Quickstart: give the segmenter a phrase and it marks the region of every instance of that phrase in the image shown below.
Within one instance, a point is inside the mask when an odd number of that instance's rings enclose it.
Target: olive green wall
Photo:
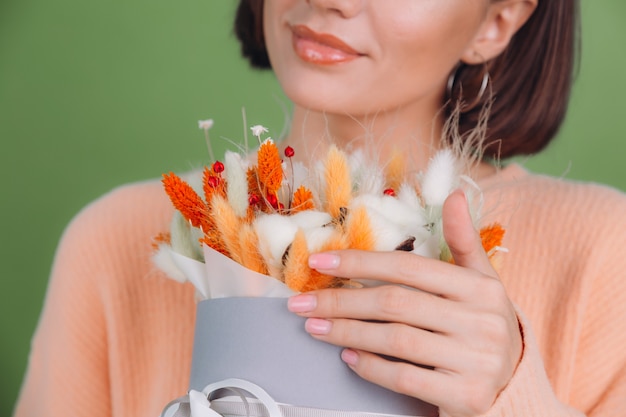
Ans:
[[[0,415],[10,414],[26,364],[30,341],[41,307],[54,250],[64,226],[83,205],[121,183],[157,177],[164,171],[186,169],[206,161],[206,148],[196,120],[211,117],[216,120],[212,138],[240,141],[242,129],[241,107],[246,106],[249,123],[262,123],[270,127],[274,136],[280,136],[287,105],[271,75],[250,71],[238,57],[238,49],[229,28],[235,2],[222,0],[122,0],[100,1],[56,0],[0,0],[0,167],[3,179],[1,212],[0,345]],[[626,153],[626,134],[623,99],[626,95],[625,4],[622,0],[596,0],[584,3],[584,51],[581,71],[567,125],[556,143],[541,156],[523,162],[532,169],[570,178],[604,182],[626,190],[626,171],[621,162]]]

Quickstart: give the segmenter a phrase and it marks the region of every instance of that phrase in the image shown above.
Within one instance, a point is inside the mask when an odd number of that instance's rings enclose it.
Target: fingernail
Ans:
[[[310,268],[315,269],[320,269],[324,270],[335,269],[339,266],[340,262],[340,258],[338,255],[330,253],[317,253],[309,256],[308,260],[308,264]]]
[[[312,318],[308,318],[305,323],[305,329],[308,333],[316,335],[325,335],[329,333],[333,324],[330,321],[322,319]]]
[[[292,312],[299,313],[304,313],[312,311],[316,308],[317,304],[317,297],[312,294],[300,294],[290,297],[288,300],[288,310]]]
[[[349,365],[354,366],[357,364],[358,360],[358,355],[354,350],[348,349],[344,349],[341,354],[341,358],[345,363]]]

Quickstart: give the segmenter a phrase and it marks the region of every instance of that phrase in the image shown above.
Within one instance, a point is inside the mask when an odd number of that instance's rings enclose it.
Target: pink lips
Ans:
[[[362,54],[355,50],[340,39],[330,34],[321,34],[314,31],[304,25],[295,25],[291,27],[293,35],[293,46],[296,53],[301,59],[307,62],[320,65],[332,65],[351,61],[362,56]]]

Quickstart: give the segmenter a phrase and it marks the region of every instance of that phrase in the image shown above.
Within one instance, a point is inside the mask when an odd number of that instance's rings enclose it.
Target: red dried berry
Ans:
[[[267,200],[270,205],[275,209],[278,209],[278,200],[276,196],[272,194],[268,194],[267,196]]]
[[[216,188],[220,185],[221,181],[220,178],[214,176],[210,176],[207,181],[208,181],[208,183],[212,188]]]
[[[396,195],[395,190],[391,188],[389,188],[384,190],[384,194],[390,196],[395,197]]]
[[[294,150],[291,146],[287,146],[284,151],[285,156],[289,158],[293,157],[295,155],[295,151]]]
[[[249,200],[248,198],[249,205],[253,206],[258,204],[260,202],[260,198],[259,196],[255,194],[251,194],[250,196],[249,194]]]
[[[219,174],[220,173],[224,171],[224,165],[222,162],[218,161],[217,161],[213,164],[212,168],[214,172]]]

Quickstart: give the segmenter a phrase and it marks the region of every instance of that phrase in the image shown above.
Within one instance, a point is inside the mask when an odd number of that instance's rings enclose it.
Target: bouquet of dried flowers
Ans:
[[[363,152],[347,153],[332,145],[323,160],[309,167],[293,160],[296,151],[289,146],[281,150],[271,138],[261,138],[268,130],[259,124],[251,128],[260,145],[255,160],[234,152],[226,152],[223,161],[215,161],[194,178],[187,181],[173,173],[163,174],[163,186],[177,211],[169,231],[157,237],[155,244],[155,262],[172,277],[182,280],[186,278],[171,260],[171,252],[204,263],[207,247],[229,258],[251,271],[277,279],[295,292],[338,287],[371,285],[365,282],[350,282],[340,277],[328,276],[308,267],[308,256],[315,252],[348,249],[375,251],[409,251],[419,255],[453,262],[443,236],[441,214],[444,201],[453,190],[460,187],[465,188],[475,220],[479,216],[481,197],[480,189],[464,172],[464,162],[452,149],[444,148],[434,155],[426,171],[406,176],[405,161],[399,153],[382,166],[367,159]],[[494,224],[480,230],[484,248],[491,258],[499,250],[504,233],[500,225]],[[213,123],[209,120],[199,122],[206,134]]]

